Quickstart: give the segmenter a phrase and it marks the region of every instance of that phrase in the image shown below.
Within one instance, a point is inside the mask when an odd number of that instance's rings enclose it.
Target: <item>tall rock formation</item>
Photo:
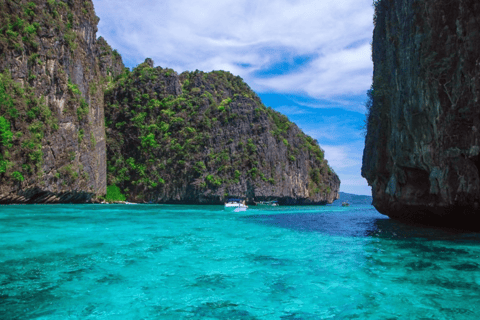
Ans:
[[[374,79],[371,92],[372,99],[368,117],[366,143],[363,160],[362,174],[372,186],[374,205],[380,212],[395,218],[438,225],[478,227],[472,223],[480,213],[480,106],[480,2],[474,0],[438,1],[416,0],[381,0],[375,2],[375,27],[372,46],[374,66]]]
[[[96,41],[97,20],[91,0],[71,0],[25,1],[0,0],[0,194],[0,203],[71,202],[85,202],[95,195],[104,194],[106,189],[106,152],[104,123],[103,92],[108,80],[124,66],[104,40]]]
[[[143,64],[119,77],[113,87],[106,95],[106,111],[109,183],[118,185],[131,201],[179,203],[222,203],[228,195],[246,197],[251,201],[275,198],[285,204],[300,204],[329,203],[338,198],[340,180],[328,165],[323,153],[316,141],[304,134],[284,116],[263,105],[258,97],[241,78],[222,71],[206,73],[198,71],[179,74],[170,69],[153,68],[153,60],[147,59]]]
[[[339,179],[329,166],[317,142],[305,135],[284,116],[264,106],[256,95],[241,79],[226,72],[203,73],[198,71],[179,75],[170,69],[154,68],[150,59],[133,70],[126,69],[119,54],[102,38],[96,39],[98,17],[94,14],[92,0],[0,0],[0,204],[17,203],[84,203],[105,195],[107,184],[107,159],[108,163],[108,184],[115,184],[125,192],[129,200],[180,203],[220,203],[227,195],[242,196],[257,200],[278,198],[284,203],[295,204],[328,203],[338,198]],[[109,126],[106,137],[105,123]]]

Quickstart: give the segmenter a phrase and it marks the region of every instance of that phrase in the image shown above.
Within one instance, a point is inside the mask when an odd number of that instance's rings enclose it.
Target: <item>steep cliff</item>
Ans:
[[[305,135],[284,116],[262,105],[260,100],[241,79],[226,72],[203,73],[198,71],[179,75],[170,69],[154,68],[150,59],[131,71],[124,67],[121,57],[103,38],[96,39],[97,23],[91,0],[33,0],[0,0],[0,203],[84,203],[103,196],[107,188],[107,160],[109,184],[119,186],[129,200],[182,203],[220,203],[227,195],[247,197],[252,200],[278,198],[284,203],[296,204],[325,203],[338,199],[339,179],[329,166],[317,142]],[[107,123],[108,143],[104,132]]]
[[[278,198],[281,203],[295,204],[326,203],[337,199],[340,182],[337,176],[328,165],[323,152],[315,141],[304,134],[284,116],[264,106],[254,92],[241,79],[227,72],[217,71],[206,73],[198,71],[179,74],[170,69],[153,68],[153,60],[147,59],[144,63],[118,77],[116,83],[106,94],[106,115],[109,183],[119,186],[131,201],[179,203],[219,203],[229,196],[247,197],[250,201]]]
[[[123,70],[123,64],[103,39],[96,43],[97,21],[91,0],[48,1],[0,0],[0,195],[0,203],[71,202],[85,202],[95,195],[104,194],[106,189],[106,155],[103,98],[103,92],[110,78]]]
[[[372,187],[374,204],[379,211],[394,218],[440,225],[476,227],[472,223],[480,212],[480,156],[480,104],[480,2],[473,0],[441,1],[411,0],[381,0],[375,2],[375,27],[372,46],[374,66],[374,75],[368,119],[362,174]]]

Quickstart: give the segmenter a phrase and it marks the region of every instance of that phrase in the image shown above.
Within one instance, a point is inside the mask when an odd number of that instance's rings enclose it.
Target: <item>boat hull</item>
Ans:
[[[248,206],[242,204],[236,203],[228,203],[224,205],[224,210],[228,211],[237,212],[242,211],[246,211],[248,207]]]

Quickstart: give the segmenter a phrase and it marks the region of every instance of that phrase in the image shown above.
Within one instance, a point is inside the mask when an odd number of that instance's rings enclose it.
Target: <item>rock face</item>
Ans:
[[[103,39],[96,41],[97,21],[91,0],[77,0],[21,1],[1,0],[0,7],[0,124],[0,203],[73,202],[85,202],[95,195],[104,194],[106,189],[106,155],[103,92],[108,79],[124,66]]]
[[[372,187],[374,204],[380,212],[394,218],[431,224],[480,228],[472,224],[480,213],[480,110],[479,106],[480,88],[480,3],[474,0],[440,1],[412,0],[381,0],[376,2],[375,28],[372,45],[374,66],[374,81],[372,86],[362,173]]]
[[[254,200],[279,199],[282,203],[295,204],[329,203],[338,198],[339,179],[329,166],[317,142],[305,135],[284,116],[264,106],[256,95],[241,79],[226,72],[203,73],[198,71],[179,75],[171,69],[154,68],[150,58],[132,71],[124,67],[120,55],[102,38],[96,39],[97,23],[91,0],[0,0],[0,204],[19,203],[85,203],[106,195],[108,159],[108,184],[126,193],[128,200],[169,203],[220,203],[227,196],[242,196]],[[109,126],[105,135],[105,122]]]
[[[284,204],[299,204],[330,203],[337,198],[340,182],[336,174],[330,169],[317,142],[304,134],[284,116],[264,106],[256,95],[241,79],[227,72],[219,71],[208,73],[198,71],[179,74],[170,69],[153,68],[153,61],[149,59],[135,69],[120,76],[114,86],[106,95],[106,110],[108,161],[108,180],[122,189],[130,201],[173,203],[221,203],[229,196],[247,197],[250,202],[275,198]]]

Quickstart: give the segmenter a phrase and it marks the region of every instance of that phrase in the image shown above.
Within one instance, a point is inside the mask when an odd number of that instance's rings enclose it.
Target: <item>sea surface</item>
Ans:
[[[0,206],[0,319],[318,319],[480,319],[480,234],[406,225],[379,214],[371,205],[353,204],[348,208],[337,205],[284,207],[259,209],[254,207],[242,213],[225,212],[221,206],[139,205],[34,205]]]

